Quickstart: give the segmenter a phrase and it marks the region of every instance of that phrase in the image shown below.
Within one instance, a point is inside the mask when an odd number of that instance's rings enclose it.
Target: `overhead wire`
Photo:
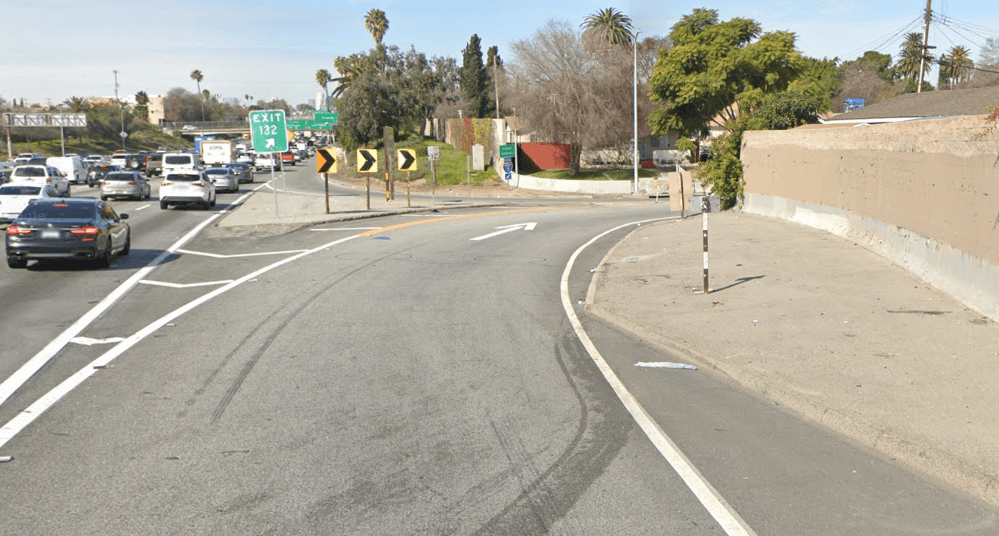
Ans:
[[[905,26],[886,37],[879,38],[872,42],[848,53],[845,57],[849,58],[866,51],[881,51],[883,47],[896,41],[899,36],[910,30],[922,20],[922,17],[918,17]],[[879,43],[875,46],[873,43]]]

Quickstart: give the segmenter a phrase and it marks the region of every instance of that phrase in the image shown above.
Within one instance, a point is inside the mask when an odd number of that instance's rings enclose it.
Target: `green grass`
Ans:
[[[569,176],[569,170],[563,169],[544,170],[528,174],[534,177],[541,178],[583,180],[634,180],[634,168],[587,168],[581,170],[574,176]],[[656,170],[641,168],[639,170],[639,177],[657,177],[661,174]]]
[[[179,137],[172,136],[153,130],[141,130],[134,133],[127,139],[125,144],[128,151],[138,151],[143,150],[154,151],[159,147],[166,147],[170,149],[180,149],[192,146],[192,142]],[[65,152],[81,154],[110,154],[122,148],[121,139],[103,139],[87,137],[66,137],[65,144]],[[62,156],[62,147],[60,138],[55,138],[26,142],[16,142],[12,144],[12,151],[14,155],[26,152],[37,152],[45,156]]]
[[[436,141],[423,139],[414,135],[410,135],[404,139],[395,142],[395,149],[411,149],[415,151],[417,158],[417,169],[409,173],[409,179],[414,180],[425,178],[429,181],[431,177],[431,169],[427,154],[427,146],[439,146],[440,158],[435,165],[437,186],[443,186],[465,184],[468,179],[466,172],[466,153],[449,145]],[[488,179],[499,180],[497,173],[491,166],[487,165],[484,171],[471,170],[470,179],[471,184],[481,184]],[[386,161],[384,150],[379,148],[377,152],[379,172],[370,174],[372,178],[385,179],[385,165]],[[366,174],[357,172],[356,163],[356,153],[347,155],[349,175],[353,177],[362,177]],[[392,165],[395,179],[405,181],[407,177],[407,172],[401,172],[396,169],[395,155],[394,153]]]

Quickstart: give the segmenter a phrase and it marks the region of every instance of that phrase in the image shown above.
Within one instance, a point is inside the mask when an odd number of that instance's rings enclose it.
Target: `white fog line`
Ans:
[[[227,280],[208,282],[181,284],[148,280],[143,280],[139,282],[141,284],[179,289],[221,285],[230,283],[234,280]]]
[[[68,328],[54,339],[10,376],[0,384],[0,406],[51,359],[95,320],[115,303],[126,293],[157,267],[170,255],[182,245],[190,240],[219,216],[213,215],[190,231],[158,256],[154,260],[131,276]]]
[[[709,513],[729,536],[755,536],[755,533],[703,476],[634,397],[604,359],[588,336],[574,310],[568,289],[569,277],[576,259],[585,249],[607,234],[626,227],[653,221],[660,221],[667,218],[657,218],[622,225],[607,231],[595,237],[576,250],[570,258],[561,278],[561,298],[564,309],[579,339],[612,388],[636,422],[674,470],[681,478]]]
[[[54,388],[18,414],[0,429],[0,448],[72,390],[98,371],[102,370],[114,360],[136,344],[177,318],[216,297],[246,282],[257,278],[265,273],[306,256],[362,236],[358,234],[337,240],[288,258],[283,259],[244,276],[222,287],[200,297],[158,319],[116,345]]]
[[[221,259],[261,256],[274,255],[286,255],[301,253],[309,250],[293,250],[283,251],[263,252],[225,255],[205,252],[200,252],[181,249],[177,249],[178,253],[195,255]]]

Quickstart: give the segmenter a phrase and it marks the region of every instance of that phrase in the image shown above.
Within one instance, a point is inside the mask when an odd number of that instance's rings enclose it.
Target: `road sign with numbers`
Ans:
[[[249,114],[253,147],[254,151],[259,153],[284,152],[288,150],[288,128],[284,110],[264,110],[262,111],[254,111]]]

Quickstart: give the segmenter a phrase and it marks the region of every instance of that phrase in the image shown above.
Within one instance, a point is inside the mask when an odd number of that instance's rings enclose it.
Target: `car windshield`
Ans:
[[[105,178],[106,181],[131,181],[135,180],[135,176],[131,173],[111,172],[106,175]]]
[[[226,175],[230,173],[230,170],[227,168],[213,168],[205,170],[205,174],[216,175]]]
[[[44,168],[38,167],[19,167],[14,170],[13,177],[45,177],[45,172]]]
[[[34,186],[4,186],[0,188],[0,195],[36,195],[40,193],[42,187]]]
[[[165,180],[168,182],[172,181],[183,182],[195,182],[202,179],[201,178],[200,174],[172,174],[167,176]]]
[[[192,160],[191,156],[179,155],[172,155],[164,157],[163,162],[166,164],[191,164]]]
[[[96,204],[72,203],[60,203],[36,202],[28,205],[20,215],[19,219],[23,220],[76,219],[92,219],[96,214]]]

